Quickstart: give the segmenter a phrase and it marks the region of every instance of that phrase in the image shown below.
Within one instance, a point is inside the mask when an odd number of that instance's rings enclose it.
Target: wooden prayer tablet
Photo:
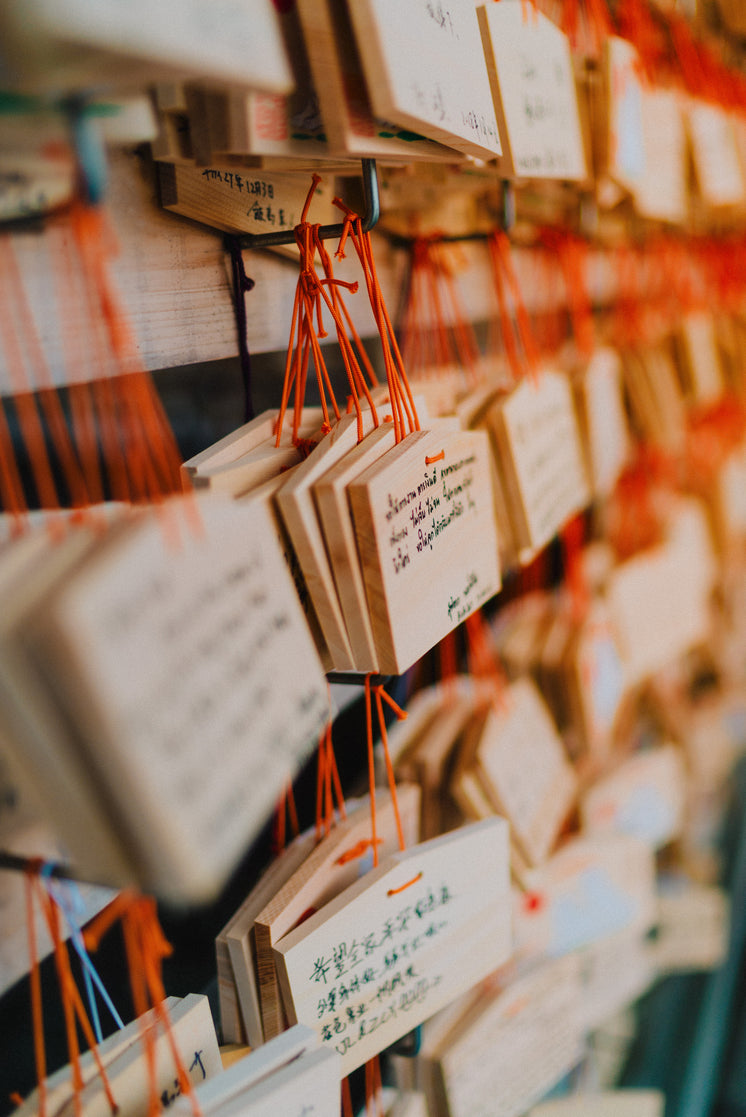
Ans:
[[[682,321],[680,331],[677,337],[677,351],[687,397],[693,403],[706,405],[717,402],[725,392],[725,380],[718,348],[714,316],[704,312],[686,315]]]
[[[661,345],[625,351],[624,360],[625,382],[636,429],[652,442],[674,453],[681,452],[685,436],[686,410],[681,383],[672,360],[671,352]]]
[[[218,1075],[208,1079],[194,1090],[202,1113],[213,1112],[226,1106],[290,1064],[319,1049],[319,1040],[312,1030],[302,1025],[296,1025],[268,1043],[255,1050],[247,1052],[246,1056]],[[191,1112],[191,1099],[181,1096],[173,1104],[172,1112],[177,1115]]]
[[[608,36],[604,43],[602,61],[603,84],[602,88],[603,106],[600,113],[602,125],[599,131],[602,166],[614,183],[633,194],[646,174],[646,154],[643,119],[643,85],[641,65],[636,49],[629,41],[616,36]]]
[[[4,604],[0,613],[0,703],[3,749],[27,786],[33,787],[39,808],[43,809],[55,833],[63,838],[70,857],[83,879],[102,880],[130,879],[132,873],[131,859],[122,839],[111,826],[111,810],[102,802],[88,762],[79,755],[75,742],[62,732],[57,709],[47,689],[13,646],[14,630],[25,623],[27,612],[33,609],[68,572],[77,568],[94,545],[96,536],[89,525],[80,525],[51,546],[48,532],[41,527],[0,550],[0,595]]]
[[[237,499],[243,502],[262,505],[271,516],[278,544],[292,579],[298,599],[300,603],[324,670],[331,670],[331,659],[319,623],[314,604],[308,591],[303,573],[283,522],[276,507],[276,497],[281,488],[289,482],[295,470],[299,468],[301,462],[279,474],[239,495]]]
[[[370,802],[367,797],[323,839],[289,878],[269,897],[254,921],[253,930],[257,975],[260,992],[264,1036],[266,1040],[280,1033],[284,1025],[285,1015],[280,997],[273,946],[311,911],[318,911],[352,884],[373,862],[371,848],[372,828]],[[379,791],[376,795],[376,837],[380,859],[398,850],[397,828],[393,804],[389,793]],[[420,791],[414,784],[399,784],[398,800],[404,838],[408,845],[415,844],[419,836]],[[236,938],[240,942],[241,927],[237,927],[228,933],[229,947]],[[360,856],[349,856],[361,850]]]
[[[474,4],[467,0],[450,0],[447,9],[420,0],[403,6],[395,0],[354,0],[348,6],[370,98],[375,114],[382,119],[394,121],[476,158],[489,159],[502,153]]]
[[[207,498],[197,502],[175,500],[157,511],[135,516],[107,534],[76,569],[54,587],[2,649],[2,678],[21,660],[40,682],[48,671],[58,682],[54,697],[58,721],[57,737],[65,741],[74,725],[75,743],[92,797],[117,805],[108,829],[128,848],[130,872],[120,874],[175,900],[207,898],[219,888],[271,810],[282,787],[314,743],[329,714],[325,680],[267,512],[261,505]],[[78,817],[65,826],[86,858]]]
[[[309,1114],[319,1114],[323,1117],[335,1117],[340,1107],[340,1059],[336,1053],[327,1047],[305,1053],[218,1108],[205,1111],[220,1117],[279,1117],[305,1117]]]
[[[152,1008],[147,1013],[114,1032],[97,1045],[97,1054],[104,1068],[108,1068],[112,1062],[134,1045],[139,1044],[142,1048],[142,1036],[145,1031],[157,1026],[157,1014]],[[67,1064],[45,1079],[45,1088],[47,1112],[51,1117],[73,1096],[72,1075],[72,1066]],[[98,1075],[98,1066],[91,1050],[80,1053],[80,1070],[84,1086]],[[21,1117],[31,1117],[39,1112],[40,1106],[38,1086],[25,1098],[23,1103],[13,1111]],[[169,996],[164,1003],[168,1012],[172,1014],[179,1002],[179,998]]]
[[[388,730],[389,752],[395,767],[410,749],[414,747],[446,703],[448,695],[461,695],[473,692],[473,679],[465,675],[458,675],[446,682],[441,681],[416,691],[407,702],[407,718],[393,723]]]
[[[643,138],[645,154],[644,171],[634,189],[635,208],[642,217],[680,225],[686,220],[688,208],[686,169],[686,140],[681,99],[679,91],[653,86],[641,86],[642,102]]]
[[[273,173],[230,165],[199,167],[167,163],[158,163],[159,196],[163,208],[228,233],[263,233],[291,230],[299,222],[309,185],[304,176]],[[314,197],[312,219],[325,224],[338,220],[338,211],[332,207],[333,183],[318,186]]]
[[[456,691],[450,694],[445,690],[442,705],[426,728],[398,759],[396,769],[402,778],[416,780],[422,788],[421,823],[422,839],[429,839],[454,828],[462,821],[455,815],[445,790],[448,786],[462,735],[466,732],[475,709],[474,691],[460,694]]]
[[[620,1089],[573,1095],[544,1102],[533,1108],[527,1117],[663,1117],[665,1109],[665,1096],[661,1091],[638,1089]]]
[[[380,671],[399,675],[501,588],[489,442],[484,432],[442,433],[436,430],[412,433],[348,487]]]
[[[22,7],[8,6],[2,18],[2,35],[11,86],[39,94],[46,88],[56,93],[101,81],[102,51],[107,57],[106,82],[126,81],[130,83],[191,76],[213,83],[241,85],[285,94],[293,88],[293,79],[282,38],[278,15],[270,0],[257,0],[248,6],[244,0],[189,0],[185,3],[165,2],[155,5],[139,0],[123,5],[107,0],[74,0],[63,7],[51,0],[31,0]]]
[[[485,56],[503,149],[497,166],[501,175],[519,178],[544,178],[579,181],[587,178],[587,172],[573,67],[568,39],[558,27],[537,10],[528,11],[525,7],[511,3],[500,6],[492,3],[477,8]]]
[[[303,29],[308,56],[316,87],[324,129],[332,153],[375,158],[381,161],[403,161],[418,160],[455,162],[463,158],[459,153],[398,125],[375,118],[369,99],[345,0],[297,0],[296,5]]]
[[[526,874],[526,891],[516,907],[514,923],[517,953],[529,958],[561,955],[623,930],[646,932],[655,922],[655,861],[652,849],[637,838],[622,834],[575,837],[567,842],[543,865]]]
[[[253,936],[253,928],[256,917],[266,904],[296,871],[312,851],[316,843],[315,832],[306,832],[295,839],[272,863],[216,938],[217,979],[223,1039],[238,1043],[242,1037],[253,1048],[259,1047],[265,1040],[263,1029]]]
[[[342,1075],[348,1074],[499,967],[511,953],[511,938],[508,866],[508,826],[503,820],[495,819],[472,825],[388,858],[275,945],[278,973],[291,1017],[314,1028],[324,1044],[334,1047],[342,1056]]]
[[[661,1091],[637,1089],[621,1089],[574,1095],[544,1102],[532,1109],[528,1117],[663,1117],[665,1109],[665,1096]]]
[[[654,963],[663,974],[711,970],[721,966],[727,955],[730,932],[730,905],[728,895],[722,888],[679,881],[658,896],[658,921],[656,938],[652,946]]]
[[[307,87],[302,91],[298,90],[290,97],[253,91],[228,92],[225,98],[222,128],[215,136],[213,151],[221,153],[211,161],[221,163],[220,155],[292,158],[312,161],[328,158],[329,152],[318,107],[314,102],[314,91]]]
[[[510,517],[518,547],[533,552],[547,544],[568,519],[585,507],[590,498],[570,384],[567,376],[552,370],[543,370],[535,383],[525,380],[488,411],[487,422],[494,436],[498,452],[498,467],[504,482]]]
[[[581,950],[581,963],[583,974],[583,994],[579,1005],[583,1028],[586,1033],[601,1027],[613,1017],[627,1008],[642,996],[656,980],[657,974],[647,933],[634,929],[615,934],[590,943]]]
[[[326,472],[315,485],[313,491],[318,515],[322,526],[327,553],[346,626],[356,672],[378,672],[378,666],[362,571],[358,554],[354,527],[347,497],[347,485],[395,446],[395,434],[392,423],[384,423],[369,434],[335,466]]]
[[[242,455],[234,461],[210,469],[206,469],[194,475],[193,482],[195,490],[208,489],[214,493],[220,492],[233,496],[238,497],[298,464],[302,461],[300,451],[293,446],[285,447],[276,447],[273,439],[269,439],[261,446]]]
[[[515,679],[530,674],[535,669],[537,650],[541,647],[554,615],[554,604],[551,595],[542,591],[533,591],[516,599],[498,613],[493,626],[495,648],[510,677]]]
[[[426,1098],[420,1091],[407,1090],[399,1092],[392,1106],[387,1112],[387,1117],[429,1117]]]
[[[629,455],[630,439],[623,397],[623,378],[621,360],[616,350],[605,347],[596,350],[585,368],[572,378],[588,475],[594,496],[605,497],[612,491]]]
[[[696,178],[700,195],[706,204],[716,208],[742,205],[746,197],[746,186],[743,169],[739,159],[731,113],[720,106],[693,98],[689,103],[686,113],[686,121]]]
[[[578,737],[579,746],[597,757],[605,755],[610,749],[618,712],[627,688],[626,672],[607,606],[601,598],[592,602],[583,621],[574,631],[563,666],[564,688],[570,721]]]
[[[509,685],[488,710],[481,721],[475,758],[478,765],[479,780],[495,812],[507,818],[511,825],[511,833],[531,865],[539,864],[548,856],[575,798],[576,779],[553,721],[535,685],[528,678]]]
[[[617,769],[596,782],[581,798],[582,828],[589,833],[621,832],[631,834],[646,842],[654,849],[659,849],[681,835],[686,797],[686,767],[682,751],[673,745],[665,745],[637,753],[623,762]]]
[[[476,755],[486,710],[475,711],[466,727],[456,748],[448,781],[448,790],[466,822],[475,822],[491,817],[498,813],[483,788],[476,766]],[[514,842],[511,834],[511,857]]]
[[[715,566],[713,547],[703,506],[696,500],[680,500],[671,519],[666,542],[641,552],[617,566],[611,575],[607,597],[618,646],[623,657],[628,683],[633,685],[662,668],[689,649],[707,641],[712,623],[710,599],[714,584]]]
[[[191,1081],[195,1085],[209,1078],[223,1073],[219,1050],[207,997],[189,994],[177,1004],[171,1016],[171,1035]],[[106,1069],[112,1092],[120,1110],[135,1117],[147,1117],[150,1087],[149,1061],[141,1043],[135,1043],[110,1062]],[[166,1100],[166,1106],[182,1094],[170,1041],[161,1025],[154,1027],[155,1077],[158,1095]],[[57,1111],[57,1117],[71,1117],[80,1112],[86,1117],[106,1117],[111,1111],[101,1079],[96,1075],[86,1085],[80,1095],[80,1110],[73,1096]]]
[[[729,543],[746,537],[746,447],[740,447],[729,455],[718,474],[712,509],[717,541],[724,551]]]
[[[482,1002],[461,1023],[457,1023],[430,1058],[429,1091],[430,1111],[447,1117],[485,1117],[498,1113],[503,1117],[519,1117],[570,1071],[583,1057],[583,1035],[578,1016],[578,1006],[582,993],[580,963],[578,957],[572,956],[545,964],[512,982],[503,990],[483,997]]]
[[[358,429],[356,416],[351,415],[343,417],[321,441],[277,494],[276,504],[291,542],[326,643],[330,659],[329,670],[355,671],[355,663],[314,500],[314,486],[332,467],[344,460],[357,444]],[[374,428],[371,412],[363,412],[365,434]]]
[[[259,448],[269,440],[276,437],[279,414],[278,409],[269,409],[225,436],[183,463],[181,468],[183,476],[193,481],[197,475],[210,472],[232,463],[244,455]],[[311,437],[313,433],[320,429],[323,421],[322,409],[318,407],[304,408],[301,420],[301,432],[303,437]],[[287,424],[286,430],[282,433],[280,446],[292,446],[291,424]]]

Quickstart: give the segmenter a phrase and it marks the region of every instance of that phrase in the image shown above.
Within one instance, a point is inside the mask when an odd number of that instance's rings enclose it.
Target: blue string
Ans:
[[[79,890],[73,882],[52,881],[46,864],[39,875],[46,880],[47,890],[62,911],[70,931],[71,940],[80,960],[93,1029],[98,1043],[104,1041],[95,993],[94,985],[118,1028],[123,1028],[124,1024],[111,999],[86,949],[76,912],[81,913],[84,909],[83,901]]]

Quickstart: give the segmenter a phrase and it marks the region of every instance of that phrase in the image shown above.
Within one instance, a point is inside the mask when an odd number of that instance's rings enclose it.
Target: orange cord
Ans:
[[[39,1103],[39,1117],[46,1117],[47,1103],[46,1077],[47,1077],[42,1004],[41,981],[33,901],[34,895],[34,873],[30,871],[25,874],[26,917],[29,948],[30,980],[34,1051]]]
[[[397,895],[417,883],[423,877],[423,873],[421,870],[416,876],[399,887],[387,890],[387,896],[391,897],[392,896]]]
[[[155,901],[150,897],[124,891],[90,923],[84,934],[84,940],[88,949],[95,950],[102,937],[116,921],[121,921],[135,1013],[141,1021],[141,1034],[147,1063],[150,1086],[148,1117],[157,1117],[160,1111],[155,1062],[155,1041],[152,1030],[145,1027],[142,1017],[152,1007],[166,1035],[182,1093],[189,1097],[195,1117],[201,1117],[201,1112],[190,1078],[178,1049],[165,1005],[166,994],[162,979],[162,962],[171,952],[171,947],[163,935],[158,919]]]
[[[73,977],[67,945],[62,939],[58,907],[53,897],[43,890],[41,882],[37,877],[36,886],[39,891],[42,907],[53,944],[55,961],[63,1003],[73,1082],[75,1112],[79,1113],[82,1108],[80,1096],[83,1086],[80,1064],[80,1051],[75,1025],[76,1016],[93,1057],[112,1114],[116,1113],[118,1107],[113,1095],[108,1076],[99,1054],[95,1036],[85,1009],[82,998]]]

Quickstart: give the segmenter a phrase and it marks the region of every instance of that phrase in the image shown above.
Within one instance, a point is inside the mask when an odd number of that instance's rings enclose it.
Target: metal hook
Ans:
[[[362,177],[365,213],[362,218],[362,228],[365,233],[375,226],[380,216],[380,205],[379,186],[375,159],[362,159]],[[295,234],[293,229],[256,234],[249,233],[241,234],[235,238],[241,248],[250,249],[295,244]],[[341,236],[344,230],[344,221],[333,224],[319,226],[319,236],[323,239],[329,239]]]

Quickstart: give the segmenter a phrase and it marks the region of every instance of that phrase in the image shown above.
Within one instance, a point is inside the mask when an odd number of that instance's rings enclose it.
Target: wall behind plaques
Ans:
[[[162,210],[158,205],[153,165],[139,154],[111,151],[107,208],[120,245],[115,267],[116,282],[134,326],[142,362],[150,370],[224,359],[238,353],[229,277],[229,259],[220,233]],[[64,316],[58,311],[53,262],[48,251],[48,238],[34,231],[13,234],[14,246],[28,300],[54,381],[60,384],[76,375],[65,367],[65,338],[82,332],[72,307],[66,306]],[[246,271],[257,284],[247,296],[248,341],[251,352],[283,350],[287,344],[297,277],[297,264],[268,251],[245,252]],[[380,243],[377,257],[381,281],[393,307],[392,254],[386,242]],[[363,295],[349,305],[362,336],[371,334],[373,326],[367,296]],[[341,278],[360,278],[353,251],[334,271]],[[5,356],[0,345],[0,394],[10,390]]]

